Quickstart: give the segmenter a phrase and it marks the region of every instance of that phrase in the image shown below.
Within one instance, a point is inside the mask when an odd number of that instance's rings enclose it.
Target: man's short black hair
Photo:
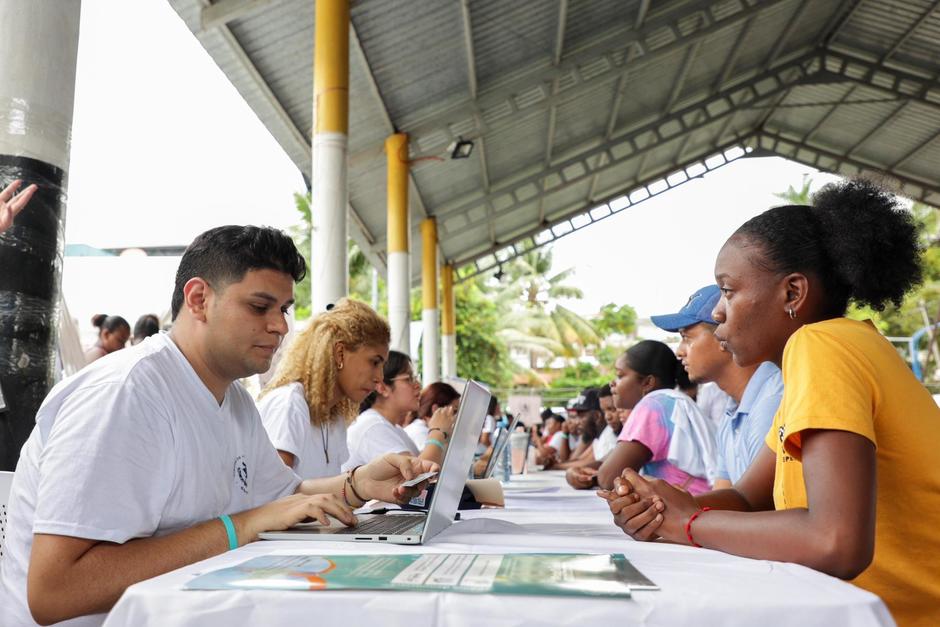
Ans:
[[[183,304],[183,288],[190,279],[197,277],[202,278],[217,290],[223,290],[225,286],[240,281],[249,270],[272,269],[288,274],[298,283],[306,274],[306,264],[291,238],[281,231],[270,227],[227,225],[208,230],[196,237],[184,253],[177,271],[171,303],[172,319],[175,320]]]

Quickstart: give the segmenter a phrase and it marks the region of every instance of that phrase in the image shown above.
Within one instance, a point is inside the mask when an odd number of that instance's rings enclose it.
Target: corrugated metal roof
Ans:
[[[521,237],[542,241],[591,222],[591,215],[620,210],[631,202],[726,161],[721,154],[735,143],[844,173],[888,169],[908,194],[939,203],[940,130],[940,85],[935,78],[940,55],[940,3],[936,0],[636,0],[357,0],[351,7],[353,41],[350,64],[350,178],[351,231],[376,264],[382,262],[385,243],[385,157],[382,144],[393,127],[409,133],[413,167],[412,221],[414,253],[419,254],[418,222],[426,214],[439,217],[442,257],[457,264],[487,258]],[[310,167],[314,2],[308,0],[245,1],[227,24],[203,31],[202,14],[209,0],[168,0],[305,175]],[[474,154],[466,160],[447,160],[446,148],[459,135],[476,142]]]

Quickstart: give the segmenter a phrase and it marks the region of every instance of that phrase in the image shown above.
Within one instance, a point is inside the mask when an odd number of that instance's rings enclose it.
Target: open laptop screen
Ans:
[[[453,517],[456,512],[476,447],[486,414],[491,394],[475,381],[468,381],[460,401],[455,425],[429,509],[428,521],[425,527],[425,537],[432,537],[451,524]]]

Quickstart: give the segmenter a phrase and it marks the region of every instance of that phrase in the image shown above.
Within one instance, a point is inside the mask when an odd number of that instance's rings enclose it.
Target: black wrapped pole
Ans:
[[[55,369],[59,294],[61,278],[67,182],[81,0],[3,0],[0,4],[0,190],[17,178],[40,187],[27,207],[16,218],[12,227],[0,236],[0,389],[4,398],[0,408],[0,470],[14,470],[22,446],[34,426],[36,411],[52,385]]]

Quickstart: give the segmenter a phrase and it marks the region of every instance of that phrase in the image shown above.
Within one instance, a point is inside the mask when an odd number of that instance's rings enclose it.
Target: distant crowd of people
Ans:
[[[760,559],[800,563],[878,593],[902,625],[929,625],[940,603],[940,573],[929,556],[940,553],[940,468],[932,459],[940,444],[940,409],[872,322],[845,317],[849,302],[878,309],[899,301],[922,278],[914,220],[894,196],[864,179],[828,185],[808,205],[775,207],[746,222],[724,243],[715,261],[715,284],[701,287],[676,312],[651,318],[656,325],[681,337],[676,352],[660,341],[642,340],[616,357],[611,384],[586,389],[561,412],[547,407],[528,436],[536,465],[562,471],[573,488],[598,490],[618,527],[637,540],[662,540]],[[344,298],[319,314],[291,342],[256,403],[237,380],[268,370],[287,330],[286,316],[307,266],[289,237],[276,229],[225,225],[197,236],[180,261],[171,301],[172,330],[160,333],[156,316],[145,316],[132,329],[120,316],[95,316],[98,340],[88,353],[89,366],[55,386],[40,409],[15,473],[0,578],[2,605],[11,625],[45,624],[107,611],[129,585],[253,541],[264,531],[285,529],[306,519],[356,521],[352,511],[371,499],[404,504],[426,487],[400,485],[420,473],[439,469],[452,437],[461,391],[442,381],[422,388],[410,356],[390,349],[389,323],[367,305]],[[479,440],[479,459],[494,455],[495,431],[513,424],[494,395]]]

